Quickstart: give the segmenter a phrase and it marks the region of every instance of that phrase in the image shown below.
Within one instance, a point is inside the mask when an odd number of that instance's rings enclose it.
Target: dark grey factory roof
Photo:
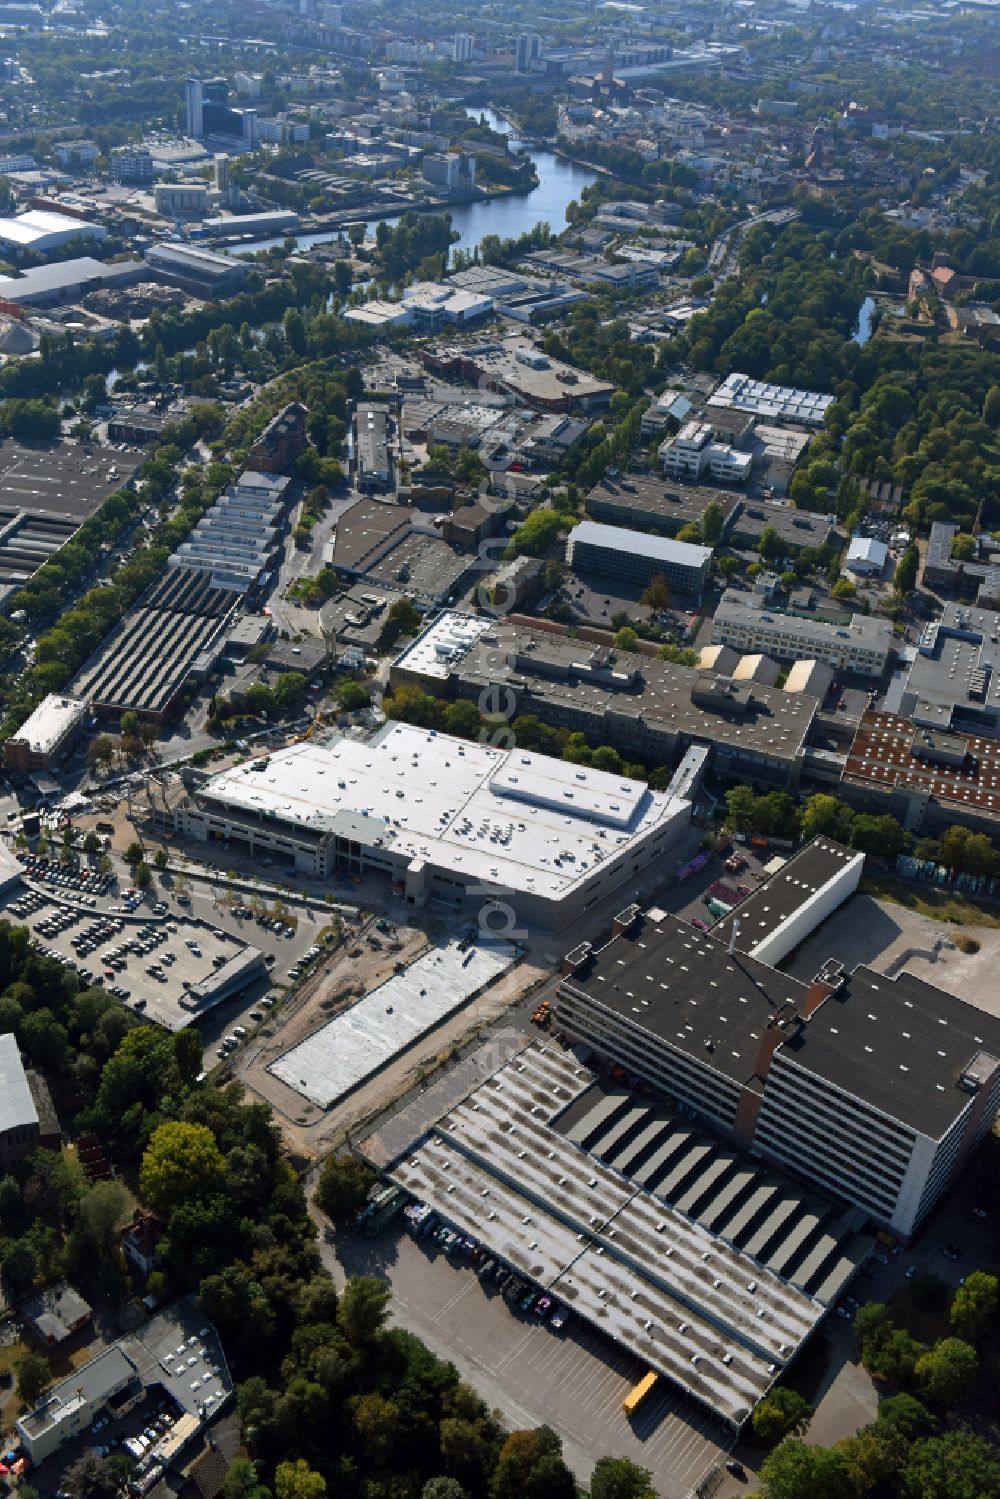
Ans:
[[[1000,1060],[1000,1020],[904,970],[894,980],[867,967],[861,967],[818,1008],[799,1035],[783,1044],[781,1054],[872,1107],[935,1139],[939,1139],[974,1096],[960,1081],[983,1053]]]
[[[744,1083],[752,1076],[757,1062],[760,1038],[769,1021],[788,1005],[798,1010],[807,994],[807,985],[736,950],[730,955],[725,945],[669,914],[655,921],[648,915],[628,931],[617,936],[590,957],[582,968],[564,979],[563,984],[737,1082]]]
[[[713,936],[727,944],[734,924],[739,923],[737,947],[748,952],[778,928],[813,894],[840,873],[845,864],[857,858],[857,853],[828,838],[820,837],[813,840],[789,860],[783,868],[764,882],[713,928]]]

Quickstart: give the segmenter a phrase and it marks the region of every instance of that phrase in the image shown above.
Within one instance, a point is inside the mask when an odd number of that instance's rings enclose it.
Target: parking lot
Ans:
[[[145,914],[100,906],[94,910],[50,892],[41,885],[28,885],[2,908],[11,920],[28,925],[44,954],[77,972],[85,984],[100,986],[144,1017],[175,1031],[191,1021],[190,1009],[181,1002],[193,987],[210,983],[217,971],[246,952],[248,945],[203,923],[171,919],[165,913]]]
[[[622,1411],[622,1399],[647,1370],[582,1324],[572,1321],[560,1332],[533,1314],[510,1309],[495,1283],[482,1285],[468,1263],[454,1264],[444,1253],[393,1228],[375,1240],[352,1238],[337,1246],[337,1262],[332,1247],[323,1243],[323,1255],[341,1283],[346,1273],[384,1276],[392,1288],[392,1320],[416,1334],[442,1358],[450,1359],[513,1429],[549,1423],[563,1436],[565,1458],[581,1482],[588,1480],[597,1459],[606,1454],[625,1455],[652,1472],[652,1485],[662,1499],[684,1499],[728,1444],[729,1436],[714,1419],[665,1385],[647,1400],[630,1423]]]

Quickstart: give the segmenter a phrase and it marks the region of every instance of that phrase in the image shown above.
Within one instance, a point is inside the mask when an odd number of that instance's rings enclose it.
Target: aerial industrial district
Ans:
[[[901,373],[856,412],[863,347],[939,348],[983,371],[998,323],[971,246],[987,175],[964,165],[910,194],[897,177],[918,133],[861,104],[817,124],[840,15],[789,63],[793,19],[690,23],[686,45],[636,41],[610,4],[609,37],[580,47],[571,26],[504,39],[347,26],[340,5],[250,7],[266,70],[181,79],[148,130],[66,139],[37,44],[70,22],[10,3],[0,235],[0,646],[4,652],[0,843],[0,1489],[64,1499],[271,1499],[376,1496],[557,1499],[585,1484],[606,1499],[677,1499],[760,1490],[770,1499],[896,1494],[889,1472],[979,1454],[982,1488],[904,1477],[912,1499],[998,1493],[988,1383],[995,1376],[997,1117],[1000,1106],[1000,560],[975,443],[996,454],[998,383],[940,416],[963,464],[919,494],[929,406]],[[437,1413],[482,1441],[496,1470],[441,1449],[442,1476],[390,1486],[387,1432],[417,1429],[400,1369],[435,1356],[448,1395]],[[584,176],[562,222],[490,245],[466,221],[538,186],[530,151]],[[809,239],[829,308],[807,313],[823,356],[763,355],[750,330],[797,317]],[[853,183],[882,193],[863,236],[828,234]],[[892,1459],[882,1478],[844,1479],[867,1430]],[[350,1408],[353,1434],[322,1477],[322,1426]],[[283,75],[274,46],[310,57],[318,45],[335,64]],[[93,103],[129,72],[112,68],[67,104]],[[539,1444],[537,1472],[517,1477],[517,1434]],[[911,495],[888,478],[904,428]],[[872,48],[851,35],[834,55],[864,69]],[[870,21],[895,68],[898,37]]]

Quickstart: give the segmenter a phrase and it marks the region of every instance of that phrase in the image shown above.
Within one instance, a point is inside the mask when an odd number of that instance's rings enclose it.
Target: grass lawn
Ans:
[[[934,920],[951,922],[955,924],[995,928],[1000,927],[1000,915],[966,896],[927,885],[912,886],[880,876],[864,876],[859,885],[860,892],[874,898],[897,904],[915,913]]]

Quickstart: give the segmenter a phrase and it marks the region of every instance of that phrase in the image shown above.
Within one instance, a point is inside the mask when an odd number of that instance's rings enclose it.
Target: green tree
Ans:
[[[353,1216],[363,1205],[377,1178],[373,1169],[359,1157],[351,1154],[336,1154],[328,1157],[321,1170],[315,1194],[316,1205],[333,1221],[342,1221]]]
[[[638,649],[639,638],[635,630],[628,626],[624,626],[617,630],[613,638],[613,643],[616,650],[634,652]]]
[[[978,553],[978,543],[973,535],[965,533],[959,533],[953,538],[951,557],[957,561],[966,562],[974,560]]]
[[[437,1476],[428,1480],[422,1488],[420,1499],[467,1499],[466,1491],[457,1480],[449,1476]]]
[[[145,890],[149,888],[152,882],[152,874],[148,864],[144,861],[140,861],[135,867],[133,871],[133,877],[136,887],[141,890]]]
[[[904,551],[896,565],[893,578],[893,588],[902,597],[912,591],[916,583],[919,567],[920,556],[918,546],[912,542]]]
[[[940,840],[940,856],[943,863],[954,872],[962,872],[974,875],[992,875],[997,867],[997,855],[989,838],[984,834],[974,832],[958,824],[953,824],[945,830]]]
[[[153,863],[158,871],[162,871],[166,869],[168,862],[168,857],[167,850],[162,846],[155,851]]]
[[[371,1345],[384,1325],[387,1316],[390,1293],[388,1286],[376,1279],[362,1276],[349,1278],[342,1294],[338,1309],[338,1326],[350,1345],[362,1351]]]
[[[721,541],[725,523],[725,513],[722,507],[716,501],[712,501],[706,506],[701,519],[701,535],[705,544],[714,547]]]
[[[325,1499],[327,1488],[326,1482],[322,1475],[311,1468],[304,1459],[300,1458],[294,1461],[286,1461],[278,1464],[275,1473],[275,1499]]]
[[[130,1208],[130,1196],[123,1184],[114,1180],[95,1182],[81,1199],[78,1211],[78,1224],[86,1238],[99,1254],[109,1255],[117,1245],[118,1229],[128,1220]]]
[[[114,1466],[103,1458],[95,1451],[86,1451],[64,1470],[61,1483],[65,1491],[72,1494],[74,1499],[119,1499],[121,1491],[121,1476]]]
[[[966,1431],[949,1431],[937,1437],[922,1438],[914,1443],[899,1477],[901,1493],[908,1499],[1000,1499],[1000,1459],[996,1447],[979,1436]]]
[[[641,1468],[626,1458],[607,1456],[598,1460],[593,1471],[590,1484],[590,1499],[656,1499],[651,1483],[650,1471]]]
[[[652,578],[640,597],[640,603],[658,613],[666,611],[670,607],[672,599],[670,588],[663,574],[655,574]]]
[[[974,1395],[978,1377],[979,1362],[976,1350],[968,1343],[957,1337],[939,1339],[935,1345],[916,1360],[915,1371],[920,1391],[933,1408],[948,1411],[956,1411]]]
[[[763,1499],[857,1499],[846,1464],[842,1456],[834,1450],[807,1446],[799,1439],[790,1438],[783,1442],[765,1458],[760,1470],[760,1493]]]
[[[206,1125],[177,1121],[170,1121],[159,1126],[152,1136],[142,1159],[140,1174],[140,1190],[144,1199],[158,1211],[169,1212],[180,1204],[207,1193],[221,1185],[225,1174],[225,1161],[210,1129]]]
[[[138,840],[133,840],[127,845],[124,856],[126,861],[130,866],[136,866],[143,860],[144,854],[144,850],[142,845]]]
[[[15,1361],[14,1366],[18,1394],[23,1402],[29,1407],[33,1407],[51,1381],[51,1370],[47,1359],[39,1353],[29,1352],[24,1354]]]
[[[996,1316],[1000,1294],[1000,1284],[996,1276],[982,1271],[972,1271],[955,1291],[949,1313],[950,1324],[957,1336],[970,1342],[978,1341]]]
[[[140,721],[137,712],[128,710],[122,713],[120,721],[121,732],[123,737],[135,737],[139,735],[140,725]]]
[[[751,787],[740,785],[731,788],[724,794],[727,808],[726,827],[738,832],[748,832],[752,829],[755,807],[757,799]]]
[[[820,793],[808,798],[801,812],[801,833],[805,841],[820,835],[847,841],[854,815],[852,809],[832,795]]]
[[[833,585],[831,589],[831,593],[834,598],[845,601],[855,599],[857,592],[856,586],[851,580],[844,578],[840,578]]]
[[[90,855],[100,852],[101,846],[101,842],[99,837],[93,830],[89,830],[84,838],[83,846],[84,852]]]
[[[755,1435],[766,1444],[774,1446],[788,1436],[800,1434],[805,1428],[811,1415],[811,1408],[806,1400],[793,1388],[778,1385],[774,1387],[754,1409],[752,1423]]]
[[[905,1392],[901,1392],[883,1399],[878,1404],[878,1423],[894,1425],[909,1443],[920,1437],[934,1434],[937,1429],[937,1420],[927,1408],[915,1397]]]

